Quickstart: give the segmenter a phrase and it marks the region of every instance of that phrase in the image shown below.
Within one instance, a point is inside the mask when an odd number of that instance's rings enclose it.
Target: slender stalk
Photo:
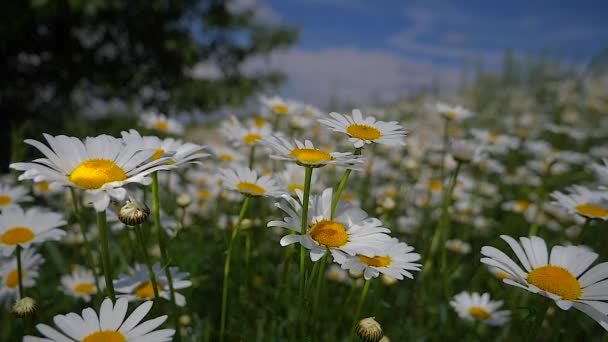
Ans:
[[[302,244],[300,247],[299,280],[299,287],[298,298],[299,302],[298,309],[298,319],[300,322],[302,328],[305,319],[303,310],[305,293],[304,294],[305,286],[305,267],[306,249]],[[305,170],[305,179],[303,199],[302,207],[301,234],[304,235],[308,227],[308,214],[311,182],[312,176],[313,168],[307,166]],[[303,330],[302,335],[303,337]]]
[[[146,242],[142,230],[141,225],[134,226],[134,228],[138,242],[141,247],[143,255],[153,289],[155,299],[159,298],[157,283],[156,278],[147,250]]]
[[[542,324],[543,322],[550,304],[550,301],[543,298],[543,303],[541,306],[540,310],[537,311],[534,320],[531,325],[528,331],[528,337],[525,339],[528,341],[538,341],[542,330]]]
[[[108,231],[106,219],[106,211],[97,212],[97,224],[100,238],[101,248],[106,289],[108,295],[113,302],[116,301],[114,289],[112,279],[112,266],[110,257],[108,235]]]
[[[442,182],[443,182],[445,175],[445,158],[447,147],[448,139],[449,127],[450,119],[445,118],[444,127],[442,139],[442,144],[443,144],[442,148],[440,164],[440,178]]]
[[[352,171],[351,169],[346,169],[339,183],[336,191],[332,199],[331,208],[331,214],[330,219],[333,219],[334,214],[340,199],[341,195],[346,184],[348,180],[349,176]],[[354,155],[361,155],[362,148],[356,148]]]
[[[587,218],[586,218],[584,223],[581,229],[581,231],[579,235],[577,240],[577,244],[581,244],[584,243],[584,239],[587,234],[587,230],[589,230],[589,226],[592,220],[593,219]]]
[[[253,167],[255,159],[255,145],[251,145],[251,147],[249,155],[249,160],[248,165],[249,169],[253,169]]]
[[[326,251],[320,262],[319,272],[318,273],[315,292],[313,300],[312,314],[313,318],[312,323],[313,321],[313,326],[316,326],[317,320],[318,308],[318,304],[320,296],[322,285],[325,278],[324,273],[325,275],[325,270],[327,259],[330,251]],[[315,331],[314,327],[312,331]]]
[[[240,226],[245,214],[249,204],[250,198],[249,196],[246,196],[242,203],[238,219],[236,224],[232,231],[231,237],[226,254],[224,269],[223,285],[222,294],[221,316],[220,329],[220,341],[224,341],[225,335],[227,305],[228,295],[228,283],[230,271],[230,265],[232,253],[234,242],[239,232]]]
[[[74,213],[79,223],[79,226],[83,240],[83,242],[85,249],[85,253],[88,260],[89,266],[93,274],[95,285],[98,292],[100,288],[97,270],[93,257],[92,248],[87,236],[86,228],[86,224],[84,218],[80,209],[79,202],[75,189],[69,186],[72,199]]]
[[[457,162],[456,168],[450,181],[449,187],[446,192],[443,201],[443,206],[442,211],[441,222],[440,222],[442,231],[441,233],[442,237],[441,241],[442,245],[441,264],[441,270],[444,271],[447,265],[447,249],[445,248],[445,244],[448,238],[450,233],[450,229],[449,208],[451,205],[452,200],[452,196],[456,183],[458,175],[462,165],[461,162]]]
[[[351,332],[354,332],[355,328],[360,316],[363,305],[365,302],[368,292],[369,288],[371,284],[371,280],[365,280],[365,283],[356,309],[354,318],[353,322],[351,326]]]
[[[20,299],[24,298],[24,291],[22,282],[22,275],[23,269],[22,271],[21,252],[22,248],[20,244],[16,246],[17,267],[18,285],[19,293],[19,297]]]

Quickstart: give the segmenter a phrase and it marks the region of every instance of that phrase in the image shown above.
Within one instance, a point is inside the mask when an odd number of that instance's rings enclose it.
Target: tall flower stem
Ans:
[[[89,266],[93,274],[95,285],[98,292],[100,290],[98,275],[96,266],[93,257],[92,248],[87,236],[86,228],[86,224],[81,209],[79,205],[79,200],[75,189],[70,186],[70,194],[71,194],[74,213],[79,223],[79,226],[83,240],[83,242],[85,249],[85,253],[88,260]]]
[[[331,218],[333,219],[334,214],[340,199],[342,193],[349,178],[350,174],[353,171],[350,169],[346,169],[339,183],[336,191],[332,199],[331,208]],[[362,148],[356,148],[354,155],[361,155]]]
[[[252,145],[250,149],[248,164],[249,169],[253,169],[253,167],[255,159],[255,145]]]
[[[329,254],[329,249],[324,255],[320,261],[320,265],[318,275],[316,281],[316,287],[313,299],[312,315],[313,319],[312,321],[313,327],[314,332],[317,322],[318,306],[322,285],[325,278],[324,276],[327,259]]]
[[[304,324],[303,323],[305,319],[303,310],[305,293],[305,271],[306,249],[303,245],[300,246],[299,279],[299,287],[298,298],[299,302],[298,309],[298,319],[302,328]],[[310,192],[311,183],[313,168],[306,165],[305,170],[305,179],[302,209],[301,234],[304,235],[308,227],[308,215]]]
[[[455,170],[450,181],[449,186],[446,193],[443,199],[443,204],[440,225],[442,239],[441,240],[442,247],[441,262],[441,271],[444,271],[447,266],[447,249],[445,248],[445,244],[450,234],[450,228],[449,209],[451,205],[452,201],[452,196],[457,180],[458,175],[462,165],[462,163],[457,161],[457,165]]]
[[[134,226],[134,228],[138,242],[141,247],[145,263],[146,264],[150,279],[153,289],[155,299],[159,298],[158,290],[155,273],[154,273],[152,265],[147,251],[147,247],[145,239],[142,230],[141,225]]]
[[[234,242],[239,233],[240,225],[243,219],[249,205],[250,197],[246,196],[242,203],[238,219],[236,224],[232,231],[231,238],[229,242],[228,248],[226,252],[226,256],[224,268],[223,282],[222,297],[221,314],[220,329],[220,341],[224,341],[225,336],[226,318],[227,309],[228,291],[228,283],[230,271],[230,265],[232,253]]]
[[[22,271],[21,252],[22,248],[20,244],[16,246],[17,267],[18,285],[19,293],[19,297],[20,299],[24,298],[24,291],[22,281],[23,283],[22,277],[23,269]]]
[[[448,140],[449,134],[449,127],[450,119],[445,119],[442,140],[442,145],[440,165],[440,178],[442,182],[443,182],[445,175],[445,157],[447,149]]]
[[[367,279],[369,280],[365,280],[365,282],[355,313],[353,322],[351,326],[351,333],[354,332],[355,328],[360,316],[362,308],[364,304],[371,284],[371,279]]]
[[[549,300],[542,298],[544,299],[540,309],[536,313],[534,320],[531,325],[528,331],[528,335],[526,340],[531,341],[536,341],[539,339],[542,329],[542,324],[546,315],[546,313],[549,307],[551,302]]]
[[[101,248],[106,289],[108,295],[113,302],[116,301],[114,289],[112,279],[112,266],[110,257],[108,235],[108,230],[106,218],[106,214],[105,210],[101,212],[97,212],[97,224],[100,238]]]

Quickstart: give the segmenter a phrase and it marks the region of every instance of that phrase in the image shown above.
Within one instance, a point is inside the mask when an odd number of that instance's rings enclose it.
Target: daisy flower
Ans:
[[[297,104],[293,102],[285,100],[277,96],[269,97],[264,96],[260,96],[259,99],[262,105],[266,110],[276,114],[292,114],[297,107]]]
[[[482,152],[482,146],[476,143],[470,141],[453,139],[449,141],[448,150],[455,160],[464,163],[468,163],[479,160],[481,156]]]
[[[53,328],[45,324],[39,324],[35,327],[44,337],[25,336],[22,342],[53,341],[59,342],[82,341],[90,342],[97,341],[135,341],[158,342],[171,341],[175,333],[175,329],[165,329],[155,330],[167,320],[167,315],[162,316],[140,323],[150,310],[153,302],[148,301],[141,304],[125,319],[128,308],[128,300],[122,298],[117,300],[114,305],[109,298],[105,298],[98,313],[90,307],[83,310],[81,315],[74,313],[69,313],[65,315],[56,315],[53,319],[58,329]]]
[[[551,197],[557,200],[551,203],[564,209],[568,212],[568,213],[581,216],[585,218],[608,220],[608,200],[603,193],[590,190],[582,186],[575,186],[570,187],[568,195],[558,191],[551,192]]]
[[[250,146],[259,144],[264,138],[269,137],[272,133],[272,129],[268,125],[258,126],[254,124],[244,126],[234,117],[229,120],[223,122],[220,127],[220,131],[236,146]]]
[[[500,134],[495,133],[484,130],[476,129],[472,129],[471,133],[475,139],[485,146],[487,150],[492,152],[499,153],[504,153],[510,149],[518,148],[519,144],[519,140],[517,138],[506,135]]]
[[[258,177],[258,173],[254,170],[243,167],[238,167],[234,169],[220,169],[219,172],[225,188],[237,191],[246,196],[262,196],[279,197],[285,193],[282,189],[279,188],[271,177],[267,176]]]
[[[519,242],[509,236],[503,235],[500,237],[509,244],[524,269],[503,252],[494,247],[484,246],[481,251],[483,257],[480,262],[496,267],[509,274],[508,278],[502,279],[504,283],[522,288],[533,293],[537,293],[554,300],[557,306],[566,311],[573,307],[585,313],[600,324],[604,329],[608,330],[608,307],[604,301],[608,296],[608,288],[605,283],[608,276],[608,263],[601,263],[588,269],[599,255],[581,246],[554,246],[549,254],[545,241],[538,237],[521,237]]]
[[[148,129],[155,130],[167,134],[183,135],[184,129],[183,125],[175,120],[168,118],[166,115],[154,112],[155,111],[150,111],[141,115],[140,120],[140,124],[144,127]]]
[[[488,292],[481,295],[476,292],[471,293],[464,291],[454,296],[450,303],[460,318],[470,321],[479,321],[492,326],[500,326],[509,322],[511,313],[509,310],[496,311],[503,305],[503,301],[492,301]]]
[[[333,131],[343,133],[349,136],[349,140],[356,148],[360,148],[368,144],[375,143],[393,146],[404,145],[403,138],[407,135],[402,126],[395,121],[390,122],[376,121],[375,117],[371,116],[363,118],[361,111],[358,109],[352,109],[352,115],[346,115],[333,112],[329,114],[333,119],[319,119],[318,121],[329,128]]]
[[[101,290],[96,288],[94,276],[92,271],[80,266],[75,266],[70,274],[62,276],[60,280],[62,286],[61,289],[66,295],[84,299],[86,301],[90,301],[92,296],[103,290],[102,282],[103,278],[99,278]]]
[[[409,271],[420,271],[421,264],[414,262],[420,260],[420,255],[417,253],[413,253],[414,248],[400,241],[396,238],[392,238],[382,244],[382,252],[373,256],[368,256],[364,254],[348,255],[341,253],[334,253],[334,259],[343,269],[358,273],[363,272],[364,278],[367,280],[378,277],[381,273],[402,281],[405,277],[413,279],[413,274]]]
[[[229,164],[243,162],[247,159],[245,156],[236,150],[232,148],[224,146],[210,146],[210,149],[213,155],[223,163],[227,165]]]
[[[450,251],[461,254],[469,254],[471,250],[471,246],[468,242],[457,239],[448,239],[445,244],[445,247]]]
[[[361,156],[350,153],[330,152],[321,149],[315,148],[311,141],[307,140],[303,143],[295,139],[295,145],[286,139],[278,136],[272,136],[263,140],[265,144],[279,154],[271,156],[272,158],[296,162],[298,165],[316,168],[324,166],[329,164],[338,166],[342,166],[356,170],[361,170],[365,160]]]
[[[18,297],[19,292],[18,288],[19,282],[17,257],[7,259],[0,267],[0,303],[12,304],[14,300]],[[37,253],[34,249],[25,249],[21,255],[21,266],[22,284],[24,288],[29,288],[34,287],[39,274],[39,267],[44,261],[41,255]]]
[[[25,187],[21,186],[14,186],[7,184],[0,184],[0,211],[17,206],[21,203],[32,200],[32,198],[27,195],[28,191]]]
[[[47,134],[43,134],[51,148],[35,140],[27,139],[25,143],[32,145],[42,152],[46,158],[41,158],[28,163],[13,163],[9,167],[21,171],[25,171],[18,179],[32,179],[36,181],[45,181],[78,188],[91,195],[95,209],[99,212],[104,211],[108,206],[111,198],[121,201],[125,199],[126,191],[123,186],[130,183],[150,184],[151,180],[147,175],[159,170],[167,170],[175,167],[167,164],[172,159],[163,157],[156,160],[151,160],[156,150],[144,150],[136,143],[126,143],[122,140],[106,135],[102,135],[95,137],[87,137],[84,142],[77,138],[62,135],[54,137]]]
[[[57,228],[66,224],[66,222],[60,214],[44,211],[40,208],[35,207],[27,209],[26,211],[19,207],[15,207],[10,210],[6,210],[0,213],[0,254],[7,256],[11,255],[18,244],[26,250],[32,245],[36,245],[48,240],[59,240],[66,232]]]
[[[152,156],[152,160],[157,160],[162,157],[170,157],[169,163],[178,167],[192,163],[201,163],[196,160],[209,156],[209,154],[202,151],[207,147],[171,138],[161,139],[155,136],[148,136],[142,137],[136,130],[132,129],[127,132],[125,131],[121,132],[123,141],[128,145],[139,145],[142,150],[150,149],[155,151]]]
[[[361,209],[344,202],[339,203],[334,214],[335,218],[331,219],[331,204],[333,192],[332,188],[327,188],[319,195],[310,196],[309,208],[307,217],[308,221],[308,227],[305,234],[301,233],[303,191],[297,191],[297,200],[291,197],[284,196],[284,201],[274,204],[289,216],[280,221],[272,221],[267,224],[268,227],[282,227],[299,233],[286,235],[279,241],[282,246],[298,243],[310,250],[310,257],[312,261],[318,261],[329,249],[335,257],[335,251],[340,251],[350,255],[365,255],[373,257],[382,252],[383,248],[390,237],[385,234],[391,231],[382,226],[382,222],[375,218],[371,218]]]
[[[39,182],[33,182],[32,186],[34,194],[38,196],[50,196],[64,192],[64,187],[59,184],[55,183],[50,183],[46,181],[41,181]]]
[[[461,121],[469,118],[475,115],[471,111],[467,109],[462,106],[452,106],[444,103],[438,102],[435,104],[429,106],[430,110],[440,115],[446,119],[450,120]]]
[[[142,264],[136,264],[134,269],[131,270],[132,275],[126,274],[122,274],[119,278],[113,282],[117,296],[126,298],[130,301],[134,301],[145,300],[154,298],[154,290],[146,266]],[[161,267],[159,263],[155,263],[153,266],[158,292],[160,297],[170,301],[170,290],[168,281],[164,271]],[[192,283],[189,279],[188,281],[189,273],[185,272],[179,272],[177,267],[170,267],[171,276],[174,290],[178,290],[191,287]],[[178,306],[185,306],[186,300],[182,294],[175,292],[175,301]]]

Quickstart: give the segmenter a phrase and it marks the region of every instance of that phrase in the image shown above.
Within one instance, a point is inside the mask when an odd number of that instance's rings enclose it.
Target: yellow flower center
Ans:
[[[591,217],[596,217],[603,218],[608,217],[608,209],[596,205],[590,204],[580,204],[575,207],[578,213],[584,216]]]
[[[74,290],[74,292],[81,294],[89,294],[93,293],[95,289],[94,284],[86,282],[84,282],[76,285],[73,290]]]
[[[18,269],[15,269],[10,272],[6,278],[5,282],[7,286],[11,288],[15,288],[17,287],[19,282],[18,279]],[[25,271],[23,268],[21,271],[22,280],[25,276]]]
[[[209,199],[211,197],[211,193],[207,190],[205,189],[203,189],[198,191],[198,197],[201,199]]]
[[[100,189],[104,184],[117,181],[122,181],[128,178],[124,170],[113,161],[101,159],[91,159],[83,162],[74,169],[69,176],[69,180],[73,183],[85,189]]]
[[[98,331],[87,336],[80,342],[125,342],[127,341],[125,337],[121,332],[115,331],[106,330],[104,331]]]
[[[167,121],[165,121],[159,120],[155,122],[154,127],[158,129],[163,131],[167,130],[169,125]]]
[[[384,192],[385,196],[391,198],[395,198],[397,196],[397,192],[396,189],[392,189],[386,189]]]
[[[302,148],[296,148],[291,151],[289,155],[295,158],[299,161],[306,164],[316,164],[324,162],[327,162],[332,160],[330,153],[320,150],[316,149]]]
[[[375,140],[380,138],[383,134],[376,128],[368,125],[360,124],[350,124],[346,129],[346,133],[352,137],[357,138],[363,140]]]
[[[10,204],[12,201],[12,197],[5,195],[0,195],[0,206],[4,206]]]
[[[350,202],[354,199],[354,196],[352,194],[348,193],[343,193],[341,198],[343,201]]]
[[[157,149],[153,155],[152,156],[152,160],[157,160],[165,154],[165,151],[162,149]]]
[[[452,120],[457,118],[457,113],[452,111],[453,112],[445,112],[443,113],[445,117]]]
[[[39,192],[47,192],[49,189],[49,183],[45,181],[42,181],[35,184],[35,185]]]
[[[260,127],[261,127],[265,126],[266,122],[263,118],[257,117],[253,119],[255,126]]]
[[[153,298],[154,296],[154,290],[151,281],[147,281],[145,282],[140,284],[135,290],[135,295],[137,298],[144,299]],[[157,288],[158,292],[161,292],[162,290],[161,286],[157,282]]]
[[[340,223],[336,221],[326,220],[322,220],[313,225],[310,229],[310,234],[312,238],[320,245],[328,247],[340,247],[344,245],[348,242],[348,235],[344,226]]]
[[[284,114],[288,113],[288,107],[282,104],[279,104],[272,106],[272,110],[277,113]]]
[[[240,182],[237,184],[237,188],[240,192],[245,193],[249,193],[255,195],[262,195],[266,193],[266,190],[258,185],[254,183],[246,182]]]
[[[369,257],[362,255],[358,255],[359,260],[363,263],[369,266],[378,267],[386,267],[390,265],[392,260],[390,256],[383,256]]]
[[[491,314],[485,309],[481,307],[475,306],[473,306],[468,309],[470,315],[476,319],[482,321],[487,319],[490,318]]]
[[[7,230],[0,238],[0,242],[6,245],[16,245],[25,243],[30,241],[34,239],[35,233],[30,229],[26,227],[14,227]]]
[[[488,133],[488,140],[494,143],[497,143],[499,141],[500,137],[501,136],[495,133]]]
[[[257,141],[263,138],[262,137],[260,134],[254,133],[249,133],[243,137],[243,142],[246,144],[252,144]]]
[[[219,156],[220,160],[228,162],[230,162],[234,160],[234,157],[232,155],[228,154],[220,154]]]
[[[299,184],[291,184],[288,186],[288,190],[295,193],[296,190],[300,190],[303,191],[305,187]]]
[[[581,285],[578,281],[567,269],[557,266],[547,265],[535,269],[528,274],[527,281],[540,289],[560,296],[564,300],[575,300],[579,298],[582,293]]]
[[[429,189],[434,192],[438,192],[442,191],[443,186],[441,182],[437,180],[431,180],[427,182],[428,189]]]
[[[514,209],[519,212],[523,212],[527,210],[529,208],[530,204],[530,202],[525,200],[519,200],[515,202],[515,204]]]

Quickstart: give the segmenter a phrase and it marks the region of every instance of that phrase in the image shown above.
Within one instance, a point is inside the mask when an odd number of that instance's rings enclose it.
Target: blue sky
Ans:
[[[321,105],[336,97],[348,102],[365,103],[378,96],[390,100],[437,79],[447,88],[457,85],[463,63],[481,57],[488,68],[498,68],[505,49],[511,48],[517,56],[535,55],[544,50],[573,63],[583,64],[608,45],[608,1],[549,1],[500,1],[484,0],[459,1],[333,0],[240,0],[256,3],[267,20],[275,20],[300,27],[301,39],[295,46],[274,56],[265,66],[283,69],[291,79],[283,91],[284,95],[314,102]]]

